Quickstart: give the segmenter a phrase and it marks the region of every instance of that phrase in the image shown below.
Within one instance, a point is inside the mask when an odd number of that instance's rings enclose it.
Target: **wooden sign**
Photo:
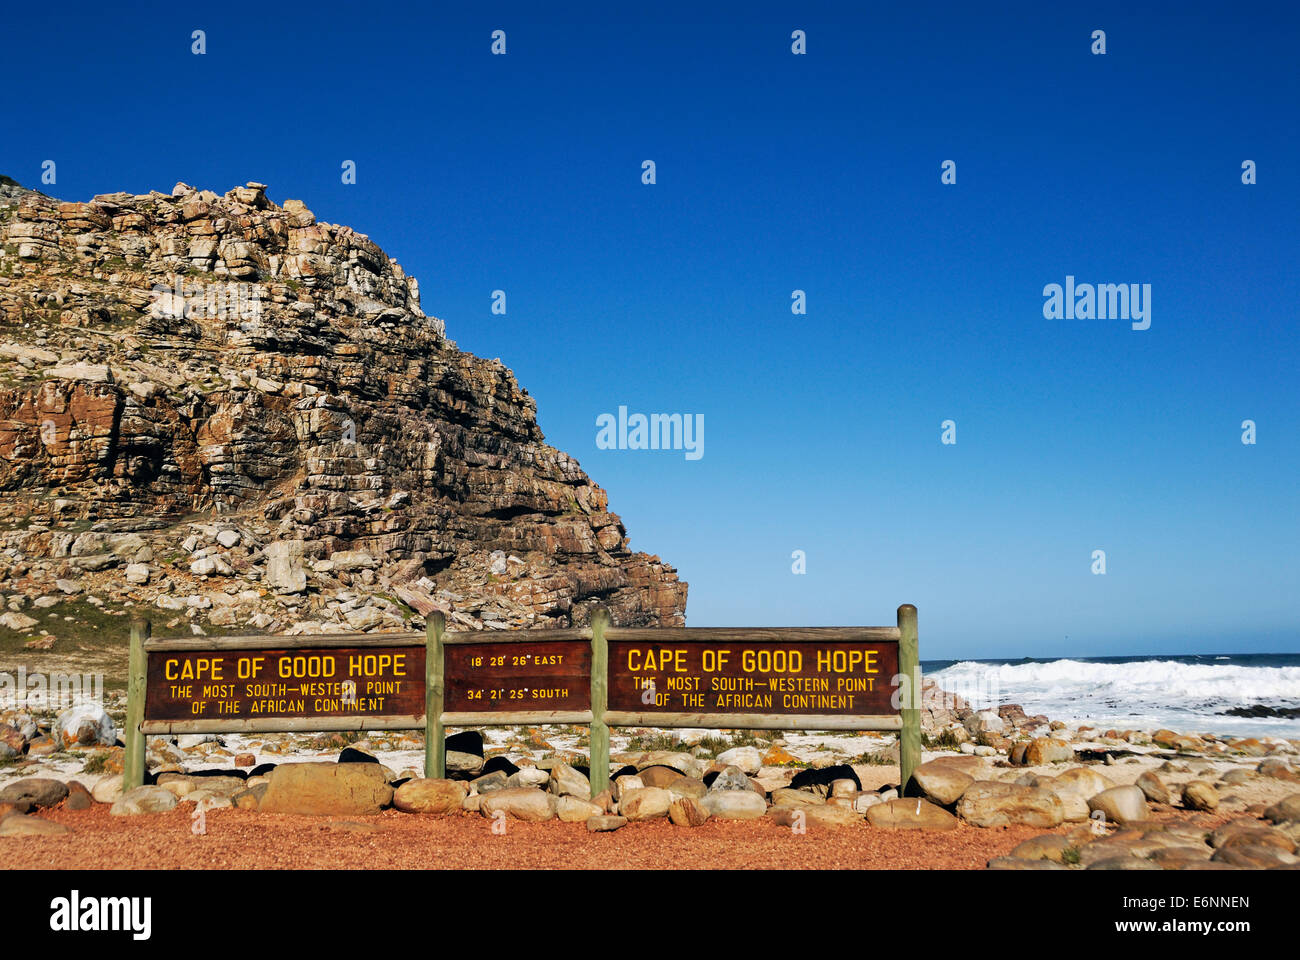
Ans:
[[[489,642],[449,644],[444,648],[445,678],[444,709],[449,712],[480,713],[519,713],[535,711],[588,711],[590,707],[591,646],[588,640],[548,641],[531,639],[526,642]]]
[[[608,611],[595,610],[589,626],[504,633],[448,631],[442,613],[430,614],[427,632],[289,637],[191,638],[150,642],[147,620],[132,624],[123,785],[139,786],[145,773],[145,735],[161,733],[246,732],[424,729],[426,777],[445,775],[445,726],[564,723],[589,725],[592,796],[608,785],[611,727],[641,726],[816,730],[899,730],[902,783],[920,761],[920,678],[915,607],[902,605],[896,627],[802,628],[624,628],[610,626]]]
[[[720,639],[707,642],[627,642],[609,640],[609,709],[641,713],[658,712],[693,714],[749,714],[779,716],[856,716],[881,715],[898,712],[892,703],[899,663],[898,641],[835,640],[799,642],[777,640],[762,642]]]
[[[248,639],[234,646],[228,641],[210,641],[208,647],[189,641],[160,642],[146,650],[143,728],[148,732],[199,732],[214,730],[270,732],[299,729],[374,729],[423,726],[426,697],[426,648],[421,636],[400,643],[387,643],[376,637],[359,638],[354,645],[325,644],[320,637]]]

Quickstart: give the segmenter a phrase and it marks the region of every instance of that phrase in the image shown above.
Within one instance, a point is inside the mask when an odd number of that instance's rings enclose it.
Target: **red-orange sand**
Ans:
[[[39,815],[68,825],[75,832],[58,836],[0,838],[0,868],[249,869],[325,868],[539,869],[711,869],[815,868],[821,869],[977,869],[1043,830],[1027,827],[980,829],[963,824],[948,832],[893,831],[867,827],[809,831],[802,836],[766,821],[710,822],[699,828],[678,828],[665,820],[628,825],[612,833],[591,834],[583,824],[507,822],[505,835],[493,835],[488,819],[466,813],[445,817],[411,815],[394,811],[363,818],[286,816],[231,809],[208,811],[205,836],[191,833],[193,805],[184,804],[165,814],[113,818],[104,804],[85,811],[47,810]]]

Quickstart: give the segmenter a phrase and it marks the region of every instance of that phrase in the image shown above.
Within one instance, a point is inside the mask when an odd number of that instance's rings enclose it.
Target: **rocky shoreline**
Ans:
[[[1295,869],[1300,831],[1300,744],[1288,740],[1229,739],[1164,731],[1100,731],[1027,716],[1015,705],[977,712],[930,686],[927,691],[925,760],[901,795],[893,735],[616,730],[609,791],[592,798],[582,728],[550,727],[462,731],[447,737],[447,779],[422,778],[422,736],[387,732],[352,741],[345,735],[186,736],[150,739],[148,783],[122,794],[120,748],[110,717],[85,708],[41,721],[12,713],[0,715],[0,742],[15,751],[0,772],[0,838],[61,836],[76,828],[49,818],[50,810],[86,810],[105,804],[113,817],[156,816],[182,807],[195,816],[230,809],[253,812],[273,824],[278,816],[369,818],[391,811],[427,818],[477,818],[487,832],[506,832],[512,823],[572,823],[598,834],[667,822],[685,836],[705,824],[752,821],[797,835],[830,831],[920,831],[929,834],[1033,828],[1042,831],[986,863],[991,869]]]

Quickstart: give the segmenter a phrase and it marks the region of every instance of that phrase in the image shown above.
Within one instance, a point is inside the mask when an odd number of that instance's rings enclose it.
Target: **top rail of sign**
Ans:
[[[608,642],[694,642],[698,643],[759,642],[795,643],[896,642],[901,638],[896,626],[854,627],[763,627],[753,628],[675,627],[607,627],[603,633]],[[146,652],[165,652],[350,647],[419,646],[426,642],[426,632],[394,631],[375,633],[316,634],[291,636],[263,635],[215,637],[208,636],[150,640],[145,643]],[[549,641],[591,640],[593,634],[590,627],[556,629],[540,628],[506,631],[449,631],[443,634],[442,642],[449,645]]]

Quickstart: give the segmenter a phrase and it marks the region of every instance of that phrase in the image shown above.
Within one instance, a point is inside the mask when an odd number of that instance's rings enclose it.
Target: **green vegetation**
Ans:
[[[938,750],[946,750],[959,751],[960,743],[952,729],[945,729],[936,737],[930,737],[926,732],[922,731],[921,736],[921,741],[923,749]]]
[[[1062,849],[1062,862],[1067,865],[1076,865],[1080,863],[1080,852],[1078,848],[1071,846]]]
[[[400,609],[403,618],[404,624],[408,624],[412,618],[419,616],[415,610],[397,598],[388,594],[376,593],[372,595],[389,602]]]
[[[103,773],[106,769],[110,755],[107,751],[99,751],[90,755],[84,763],[82,773],[95,774]]]
[[[641,734],[629,737],[627,751],[634,751],[653,752],[660,751],[681,752],[685,745],[674,735],[660,731],[658,732]]]
[[[849,761],[850,764],[888,766],[897,766],[898,760],[892,757],[886,752],[869,752],[861,754],[857,757]]]

